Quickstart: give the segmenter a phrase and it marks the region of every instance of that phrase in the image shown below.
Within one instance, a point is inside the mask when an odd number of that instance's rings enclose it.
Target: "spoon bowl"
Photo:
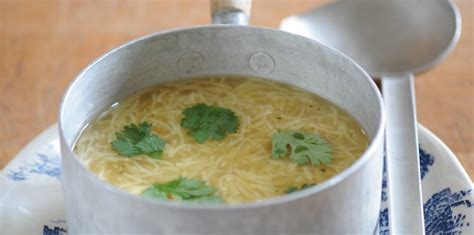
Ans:
[[[385,75],[399,75],[422,72],[438,63],[449,54],[456,44],[461,34],[461,19],[459,11],[453,1],[443,0],[388,1],[387,1],[360,0],[356,1],[338,1],[296,16],[288,17],[282,21],[281,29],[311,38],[335,48],[352,58],[364,68],[372,77],[379,78]]]

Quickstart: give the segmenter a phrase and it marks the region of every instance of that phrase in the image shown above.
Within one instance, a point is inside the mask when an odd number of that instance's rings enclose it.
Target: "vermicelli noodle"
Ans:
[[[298,88],[262,79],[234,77],[212,77],[168,82],[137,93],[121,101],[107,110],[84,130],[75,144],[75,152],[83,163],[93,172],[106,181],[133,194],[139,194],[154,183],[164,183],[177,179],[179,176],[203,180],[216,189],[219,195],[228,203],[233,203],[254,201],[284,194],[289,187],[316,184],[329,178],[351,165],[364,151],[368,144],[368,139],[361,127],[348,113],[320,97]],[[199,145],[180,124],[183,117],[183,110],[199,103],[222,106],[233,111],[239,120],[238,132],[229,134],[222,140],[210,140]],[[272,158],[272,135],[281,130],[301,131],[318,134],[333,147],[331,163],[316,165],[300,165],[288,158],[276,160]],[[115,140],[115,133],[121,131],[125,125],[147,122],[152,124],[152,133],[156,134],[166,141],[162,158],[157,160],[144,155],[125,157],[120,155],[112,149],[111,142]]]

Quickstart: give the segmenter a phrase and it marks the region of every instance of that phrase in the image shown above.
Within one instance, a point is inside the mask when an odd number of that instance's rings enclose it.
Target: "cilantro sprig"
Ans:
[[[288,157],[300,165],[311,163],[313,165],[328,164],[332,159],[331,152],[332,154],[332,147],[322,138],[316,134],[293,131],[283,131],[272,135],[272,159],[278,159]]]
[[[205,181],[195,179],[191,179],[184,177],[180,177],[177,179],[164,184],[156,183],[142,192],[143,197],[144,196],[162,199],[167,200],[177,200],[191,202],[210,203],[219,202],[223,202],[223,199],[217,194],[215,189],[207,185]]]
[[[298,191],[303,190],[315,185],[316,184],[304,184],[299,188],[295,186],[292,186],[288,187],[288,189],[284,192],[287,194],[288,194]]]
[[[181,126],[188,129],[188,133],[193,137],[196,142],[202,144],[208,139],[215,140],[221,140],[225,138],[228,133],[236,133],[239,123],[239,122],[237,117],[232,110],[218,106],[210,106],[206,104],[200,103],[186,109],[181,113],[185,116],[181,122]]]
[[[134,124],[124,126],[123,130],[115,133],[117,139],[110,143],[113,149],[119,154],[128,157],[144,154],[149,156],[155,159],[160,159],[162,155],[164,146],[166,142],[157,135],[151,133],[151,127],[152,125],[146,122],[141,122],[138,126]]]

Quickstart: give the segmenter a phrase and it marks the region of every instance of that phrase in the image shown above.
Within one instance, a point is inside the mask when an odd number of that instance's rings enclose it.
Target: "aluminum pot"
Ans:
[[[59,114],[59,124],[63,173],[63,185],[68,229],[71,234],[94,233],[119,234],[123,233],[184,234],[309,234],[374,233],[378,220],[382,181],[384,117],[381,95],[373,82],[364,70],[346,56],[313,40],[278,30],[236,25],[212,25],[162,32],[144,37],[128,43],[106,54],[87,67],[71,84],[64,95]],[[363,155],[348,168],[330,179],[309,189],[262,201],[243,204],[195,205],[155,200],[130,194],[101,180],[81,163],[72,151],[74,143],[84,126],[115,102],[141,89],[167,81],[210,75],[224,75],[222,74],[260,77],[300,87],[326,98],[347,111],[357,119],[370,137],[370,145]],[[247,18],[230,0],[214,8],[214,22],[245,22]]]

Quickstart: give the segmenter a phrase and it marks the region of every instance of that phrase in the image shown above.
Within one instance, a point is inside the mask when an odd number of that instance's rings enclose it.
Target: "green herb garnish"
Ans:
[[[300,190],[302,190],[313,186],[316,184],[312,183],[314,184],[304,184],[302,185]]]
[[[298,188],[294,186],[290,186],[290,188],[289,186],[287,190],[285,190],[286,195],[287,194],[292,193],[298,191]]]
[[[164,146],[166,142],[157,135],[149,133],[152,125],[146,122],[141,122],[138,126],[134,124],[129,125],[124,127],[122,131],[115,133],[116,139],[111,143],[112,147],[115,151],[121,155],[128,157],[145,154],[155,159],[160,159],[162,155]]]
[[[239,124],[238,119],[232,110],[217,106],[211,106],[201,103],[185,109],[182,113],[185,117],[181,120],[181,126],[188,129],[188,133],[194,138],[196,142],[202,144],[208,139],[215,140],[221,140],[225,138],[228,133],[236,133]]]
[[[282,132],[276,133],[272,135],[272,155],[273,159],[280,159],[289,156],[292,160],[301,165],[309,163],[313,165],[328,164],[332,159],[331,152],[332,154],[332,147],[323,139],[319,135],[315,134],[293,131],[286,131]]]
[[[314,184],[304,184],[298,189],[297,187],[293,186],[288,187],[287,191],[286,189],[285,192],[287,194],[288,194],[298,191],[303,190],[310,187],[316,185]]]
[[[213,188],[207,185],[205,181],[193,179],[189,179],[185,177],[180,177],[177,179],[164,184],[155,183],[150,187],[141,193],[144,196],[156,198],[167,200],[176,200],[192,202],[199,202],[208,203],[219,202],[223,202],[223,199],[218,195],[216,195],[216,190]]]

